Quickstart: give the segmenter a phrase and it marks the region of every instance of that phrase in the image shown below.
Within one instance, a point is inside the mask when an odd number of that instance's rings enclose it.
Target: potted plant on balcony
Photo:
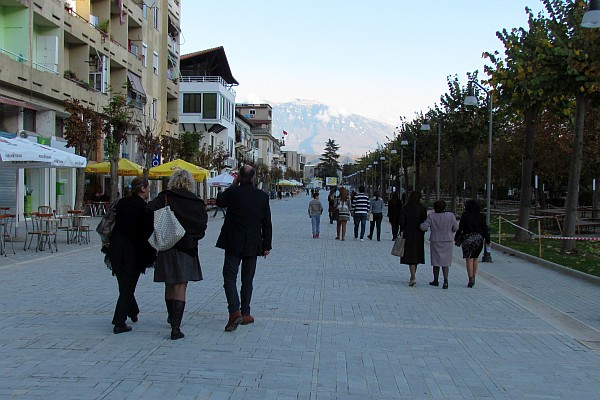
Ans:
[[[98,28],[102,33],[107,34],[108,34],[109,28],[109,20],[106,20],[98,24]]]

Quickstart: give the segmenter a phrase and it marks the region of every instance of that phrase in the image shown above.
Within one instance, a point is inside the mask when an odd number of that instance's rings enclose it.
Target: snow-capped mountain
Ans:
[[[285,146],[282,150],[294,150],[307,155],[319,155],[323,153],[327,139],[333,139],[339,145],[340,163],[347,163],[387,142],[386,136],[391,137],[395,127],[358,115],[344,112],[315,101],[299,99],[293,102],[281,103],[270,103],[273,108],[273,136],[278,139],[283,139],[283,130],[288,133],[285,137]]]

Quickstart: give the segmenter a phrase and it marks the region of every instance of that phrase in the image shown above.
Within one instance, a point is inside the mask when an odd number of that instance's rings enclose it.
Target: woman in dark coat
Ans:
[[[469,279],[467,287],[471,288],[474,286],[478,265],[478,258],[483,248],[484,243],[490,245],[490,236],[485,215],[480,212],[479,203],[475,200],[471,199],[466,201],[465,206],[465,210],[462,215],[459,224],[459,228],[455,235],[455,244],[462,247],[463,257],[466,261],[466,266]]]
[[[149,245],[148,240],[153,230],[152,216],[146,210],[146,203],[150,192],[148,179],[141,177],[134,179],[131,184],[132,196],[120,199],[115,206],[116,211],[115,224],[110,239],[110,244],[107,250],[107,254],[113,274],[117,279],[119,287],[119,297],[116,304],[112,322],[114,326],[113,332],[116,334],[131,331],[131,327],[126,324],[127,316],[134,322],[138,321],[139,308],[134,295],[139,276],[145,269],[153,264],[155,257],[155,250]]]
[[[389,221],[391,225],[392,235],[392,240],[395,241],[398,235],[401,220],[403,205],[398,192],[393,192],[388,203],[388,215]]]
[[[420,225],[427,219],[427,208],[420,203],[421,195],[419,191],[412,191],[409,195],[406,205],[403,208],[401,220],[401,231],[406,241],[405,245],[404,254],[401,258],[400,263],[409,265],[410,273],[410,277],[409,286],[414,286],[416,282],[416,276],[417,265],[425,263],[424,242],[424,232],[420,229]]]
[[[165,282],[165,301],[168,313],[168,321],[171,325],[171,339],[175,340],[185,337],[180,328],[181,322],[185,308],[186,292],[188,282],[202,280],[202,274],[198,254],[198,241],[204,237],[207,224],[208,216],[204,202],[193,193],[194,181],[190,172],[183,170],[176,170],[168,182],[168,189],[162,192],[148,204],[148,209],[153,211],[168,205],[174,213],[177,219],[185,230],[185,235],[175,246],[170,249],[158,252],[155,268],[154,282]]]

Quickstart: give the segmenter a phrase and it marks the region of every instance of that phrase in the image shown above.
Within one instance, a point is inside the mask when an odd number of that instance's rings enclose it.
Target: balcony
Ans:
[[[219,76],[180,76],[180,82],[186,84],[204,83],[211,84],[215,84],[215,88],[220,86],[224,88],[228,91],[235,97],[237,93],[233,89],[231,85],[227,83],[224,79]]]

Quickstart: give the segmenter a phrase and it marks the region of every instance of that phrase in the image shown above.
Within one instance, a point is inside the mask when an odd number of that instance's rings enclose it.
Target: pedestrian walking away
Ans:
[[[190,172],[183,170],[175,170],[168,183],[168,189],[163,191],[148,204],[148,210],[155,211],[168,205],[174,213],[177,219],[185,230],[185,235],[170,249],[158,252],[155,268],[154,282],[165,282],[165,302],[168,316],[167,321],[171,326],[171,339],[176,340],[185,337],[180,328],[186,303],[186,289],[189,281],[199,281],[203,279],[198,252],[198,243],[205,235],[208,217],[204,202],[193,193],[195,183]]]
[[[419,226],[427,219],[427,208],[420,203],[421,197],[421,192],[414,191],[409,194],[407,202],[403,209],[403,213],[401,219],[401,228],[402,234],[406,241],[404,253],[400,260],[401,264],[409,265],[410,275],[409,286],[413,287],[416,283],[416,272],[418,264],[423,264],[425,259],[424,252],[424,233]]]
[[[335,213],[337,217],[336,234],[337,232],[336,240],[340,240],[344,241],[345,239],[347,223],[350,219],[351,215],[351,203],[348,197],[348,190],[343,187],[339,189],[339,197],[335,199],[334,205],[336,209]]]
[[[332,223],[337,220],[337,217],[333,214],[335,214],[335,207],[336,191],[335,189],[331,189],[328,196],[328,212],[329,216],[330,224],[334,224]]]
[[[226,213],[225,208],[222,208],[216,205],[215,206],[215,210],[212,216],[214,218],[216,217],[219,211],[221,211],[223,215],[223,218],[225,218]],[[217,190],[217,197],[220,192],[221,194],[221,187],[218,187]]]
[[[253,282],[258,256],[267,257],[272,249],[272,230],[271,215],[268,196],[262,191],[256,188],[254,183],[256,172],[251,166],[245,165],[240,170],[232,185],[217,197],[217,206],[226,207],[228,211],[215,247],[225,250],[223,270],[224,289],[228,305],[229,318],[224,331],[235,331],[239,324],[246,325],[254,322],[250,306],[253,289]],[[241,289],[238,296],[237,283],[237,276],[241,262]]]
[[[137,177],[132,180],[132,196],[120,199],[116,204],[115,224],[110,237],[110,243],[106,251],[112,273],[117,279],[119,290],[119,296],[116,304],[112,322],[114,326],[113,332],[117,334],[131,331],[132,327],[125,323],[128,316],[132,322],[137,322],[140,310],[135,297],[135,290],[141,273],[153,264],[155,259],[155,252],[147,240],[153,232],[153,225],[152,215],[146,211],[146,203],[150,195],[149,180],[143,177]]]
[[[430,230],[430,235],[429,239],[430,245],[430,256],[433,273],[433,280],[429,284],[433,286],[439,286],[439,274],[441,266],[444,280],[442,288],[447,290],[448,286],[448,281],[449,267],[452,261],[452,252],[453,248],[454,234],[458,229],[458,222],[454,213],[445,211],[446,207],[446,201],[439,200],[434,203],[434,212],[429,213],[426,220],[419,227],[424,231]]]
[[[388,218],[391,225],[392,237],[392,241],[395,241],[398,235],[402,213],[403,204],[401,200],[398,192],[393,192],[388,203]]]
[[[455,244],[462,248],[463,257],[466,262],[466,267],[469,280],[467,286],[471,289],[475,284],[475,279],[478,267],[478,258],[483,248],[484,243],[490,246],[490,236],[485,215],[480,212],[479,203],[473,199],[465,201],[464,211],[459,222],[459,228],[455,235]]]
[[[313,238],[319,238],[320,230],[320,218],[323,212],[323,208],[321,203],[319,199],[319,193],[314,191],[313,195],[313,199],[309,202],[308,211],[309,218],[311,219],[312,231]]]
[[[366,224],[367,217],[370,207],[370,201],[369,197],[365,193],[365,187],[360,185],[359,189],[359,193],[353,198],[352,203],[352,208],[354,219],[354,236],[355,240],[359,238],[359,226],[360,228],[360,241],[364,241],[365,228]]]
[[[370,232],[368,237],[371,241],[373,238],[374,229],[376,228],[377,241],[380,241],[381,237],[381,224],[383,217],[383,210],[384,204],[383,200],[380,196],[378,191],[375,190],[373,199],[370,202],[370,211],[374,219],[370,223]]]

